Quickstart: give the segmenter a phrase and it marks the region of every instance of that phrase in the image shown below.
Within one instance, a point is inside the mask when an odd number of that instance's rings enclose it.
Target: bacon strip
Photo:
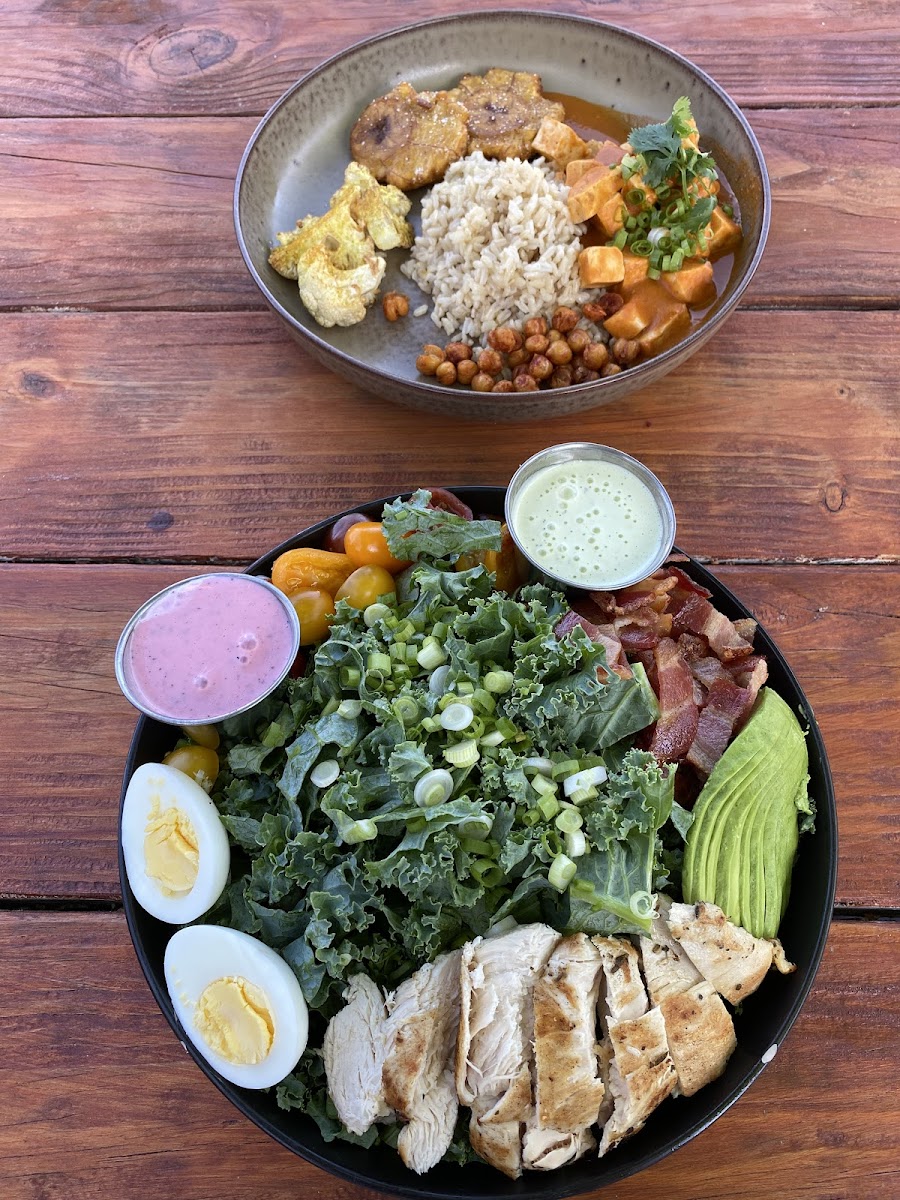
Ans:
[[[699,716],[697,733],[687,753],[687,761],[693,765],[701,775],[708,776],[728,745],[732,737],[745,721],[753,707],[759,690],[767,676],[767,665],[764,658],[756,656],[754,668],[744,674],[748,685],[742,687],[717,658],[707,657],[691,665],[694,678],[706,687],[706,695]]]
[[[592,642],[602,644],[606,652],[606,660],[609,671],[624,679],[631,679],[633,675],[621,643],[612,625],[597,626],[577,612],[570,610],[557,624],[554,631],[556,638],[561,640],[575,628],[579,627],[583,629]]]
[[[733,623],[710,604],[708,600],[698,594],[689,595],[673,614],[673,630],[677,634],[689,632],[705,637],[714,653],[724,662],[745,658],[753,652],[752,644],[740,636]]]
[[[683,758],[693,742],[698,729],[698,712],[693,695],[693,681],[690,669],[684,660],[676,643],[671,638],[662,638],[654,652],[661,714],[654,730],[650,748],[660,762],[672,762]]]

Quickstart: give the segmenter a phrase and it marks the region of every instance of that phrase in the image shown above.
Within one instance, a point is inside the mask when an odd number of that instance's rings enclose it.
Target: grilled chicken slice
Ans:
[[[385,1031],[386,1011],[383,996],[377,985],[367,975],[359,974],[352,977],[344,994],[346,1005],[329,1023],[325,1035],[323,1046],[328,1091],[341,1121],[350,1132],[361,1135],[377,1120],[391,1115],[391,1110],[385,1100],[381,1074],[385,1055]]]
[[[652,919],[650,937],[640,936],[639,941],[643,972],[651,1003],[657,1005],[670,996],[677,996],[704,980],[686,953],[672,935],[666,922],[671,903],[665,896],[658,896],[659,915]]]
[[[545,117],[553,117],[561,121],[565,116],[563,105],[546,99],[541,92],[541,80],[539,75],[493,67],[484,76],[466,75],[449,95],[464,106],[468,114],[468,154],[480,151],[488,158],[516,157],[526,159],[533,153],[532,143]]]
[[[418,93],[409,83],[403,82],[387,94],[371,102],[359,117],[351,132],[350,146],[353,159],[369,168],[377,180],[407,191],[436,182],[442,178],[448,166],[465,154],[468,140],[467,110],[446,91]]]
[[[473,1108],[469,1137],[475,1150],[487,1161],[515,1179],[522,1171],[521,1132],[533,1109],[531,1075],[533,1026],[533,988],[560,936],[543,924],[530,924],[494,938],[474,940],[462,949],[460,982],[460,1018],[456,1063],[456,1080],[459,1099]]]
[[[527,1127],[523,1141],[523,1159],[525,1167],[532,1170],[553,1170],[575,1161],[596,1146],[596,1141],[587,1128],[575,1133],[542,1128],[533,1120]]]
[[[736,1046],[736,1040],[732,1019],[719,995],[710,983],[703,981],[680,994],[673,994],[662,1000],[659,1006],[664,1022],[669,1051],[678,1077],[677,1091],[688,1097],[720,1075]]]
[[[795,969],[785,958],[779,941],[754,938],[747,930],[730,922],[718,906],[702,901],[695,905],[672,904],[666,918],[670,932],[702,976],[730,1003],[736,1004],[754,992],[772,966],[783,973],[789,973]]]
[[[602,999],[608,1021],[613,1022],[635,1020],[648,1011],[647,994],[641,977],[638,952],[631,943],[621,938],[595,936],[592,941],[600,955],[605,986]]]
[[[406,1166],[420,1174],[428,1170],[441,1160],[452,1139],[458,1108],[453,1070],[459,1014],[460,955],[459,951],[442,956],[423,967],[398,987],[387,999],[386,1050],[382,1074],[386,1102],[408,1122],[399,1135],[398,1150]]]
[[[597,1005],[601,974],[601,955],[585,934],[581,933],[563,939],[556,947],[534,989],[535,1106],[538,1126],[545,1132],[558,1131],[579,1136],[596,1122],[605,1091],[599,1071],[597,1052]],[[526,1135],[525,1151],[526,1163],[529,1157],[529,1139]],[[530,1141],[536,1145],[536,1135]]]
[[[676,1070],[669,1052],[664,1017],[657,1006],[636,1019],[608,1023],[608,1033],[611,1055],[608,1066],[608,1084],[614,1107],[611,1115],[603,1126],[599,1155],[603,1156],[620,1141],[641,1129],[649,1115],[673,1090],[677,1081]]]

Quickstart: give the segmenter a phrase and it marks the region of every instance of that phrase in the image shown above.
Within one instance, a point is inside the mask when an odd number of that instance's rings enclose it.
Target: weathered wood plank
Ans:
[[[181,308],[263,308],[264,301],[251,281],[235,245],[231,208],[234,178],[243,148],[256,123],[252,118],[39,120],[0,121],[0,219],[5,229],[0,307]],[[769,248],[747,297],[751,305],[898,306],[900,291],[896,266],[900,253],[900,164],[884,149],[900,142],[900,109],[860,109],[847,111],[765,110],[751,114],[768,161],[775,205]],[[879,195],[873,203],[871,175],[861,164],[879,162]]]
[[[547,444],[581,437],[611,443],[643,458],[671,489],[685,549],[712,558],[764,559],[900,557],[898,509],[900,318],[897,313],[740,313],[685,366],[635,398],[567,419],[499,428],[419,414],[372,399],[312,361],[268,312],[227,314],[21,314],[0,316],[0,426],[4,431],[4,463],[0,478],[0,555],[59,558],[161,557],[250,559],[306,524],[367,498],[428,483],[505,483],[521,460]]]
[[[112,657],[117,636],[130,613],[156,590],[199,569],[186,567],[40,565],[0,565],[0,706],[4,713],[0,762],[0,893],[20,897],[117,897],[116,826],[121,776],[135,715],[116,687]],[[721,576],[770,629],[796,671],[821,724],[833,768],[840,820],[841,860],[838,888],[839,905],[897,907],[900,899],[900,859],[891,849],[898,839],[895,766],[900,759],[900,735],[894,715],[900,706],[899,569],[880,567],[721,567]]]
[[[276,1145],[236,1112],[187,1058],[158,1011],[135,962],[120,914],[2,914],[0,918],[0,961],[12,986],[0,992],[0,1011],[7,1037],[0,1075],[13,1110],[0,1131],[0,1190],[6,1200],[61,1196],[90,1200],[140,1195],[145,1200],[201,1200],[226,1195],[233,1200],[293,1200],[298,1195],[361,1200],[375,1195],[328,1176]],[[750,1200],[771,1200],[773,1178],[783,1200],[801,1200],[814,1194],[836,1200],[890,1200],[900,1190],[900,1104],[895,1083],[900,1012],[900,925],[875,922],[834,925],[815,987],[791,1035],[751,1090],[706,1132],[666,1161],[613,1189],[617,1200],[720,1200],[740,1194]]]
[[[458,11],[448,0],[424,0],[412,7],[403,0],[383,0],[376,7],[362,0],[343,0],[339,6],[316,0],[297,6],[269,0],[249,6],[238,0],[224,0],[212,11],[199,0],[83,4],[80,0],[10,0],[0,20],[0,115],[261,113],[304,72],[355,41],[411,22]],[[891,0],[852,0],[838,8],[823,0],[785,6],[774,0],[751,0],[738,6],[712,6],[693,0],[673,8],[646,0],[540,0],[531,6],[573,13],[624,25],[668,44],[710,73],[743,104],[864,102],[895,101],[900,97],[900,41]],[[494,0],[493,8],[521,8],[521,0]]]

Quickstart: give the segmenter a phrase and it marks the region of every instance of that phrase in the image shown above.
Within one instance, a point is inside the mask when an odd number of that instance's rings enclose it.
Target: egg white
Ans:
[[[178,1019],[186,1035],[202,1056],[226,1079],[242,1087],[256,1089],[274,1086],[292,1071],[306,1047],[308,1035],[308,1011],[299,982],[290,967],[276,952],[254,937],[227,927],[196,925],[176,931],[169,941],[164,957],[164,971],[168,991]],[[264,992],[274,1024],[273,1042],[267,1056],[257,1064],[233,1064],[210,1048],[193,1021],[199,999],[207,986],[220,978],[240,976]]]
[[[214,803],[199,785],[185,773],[167,765],[148,763],[138,768],[129,783],[124,800],[121,824],[121,837],[127,877],[135,898],[144,909],[159,920],[172,924],[185,924],[197,919],[213,906],[226,885],[230,864],[230,852],[227,834]],[[155,803],[161,812],[171,807],[179,809],[191,823],[197,839],[198,853],[198,873],[191,891],[181,895],[167,895],[153,878],[147,874],[144,847],[146,829]]]

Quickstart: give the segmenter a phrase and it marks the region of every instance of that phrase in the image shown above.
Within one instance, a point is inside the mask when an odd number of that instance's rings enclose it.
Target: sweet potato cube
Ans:
[[[552,117],[547,117],[543,121],[533,141],[533,148],[536,152],[553,161],[563,170],[571,160],[587,157],[587,145],[570,126]]]
[[[622,251],[615,246],[593,246],[580,251],[578,258],[581,286],[585,288],[614,285],[621,282],[624,276],[624,264]]]
[[[620,194],[616,194],[606,201],[596,214],[595,222],[607,238],[613,238],[618,231],[624,227],[624,223],[627,213]]]
[[[713,211],[709,224],[704,231],[707,241],[707,256],[713,261],[728,254],[733,253],[740,244],[742,239],[742,232],[740,226],[731,218],[726,215],[718,205]]]
[[[621,200],[618,193],[622,185],[621,171],[597,163],[592,169],[584,174],[569,190],[568,201],[569,214],[573,222],[578,223],[583,222],[600,211],[602,206],[614,198],[621,207]]]
[[[703,308],[713,303],[717,293],[711,262],[701,259],[687,259],[679,270],[661,273],[661,282],[677,300],[694,308]]]
[[[623,254],[623,265],[624,271],[623,278],[618,290],[625,300],[630,299],[635,287],[648,277],[649,259],[643,256],[636,255],[627,250]]]
[[[670,347],[691,328],[691,320],[689,310],[685,304],[671,300],[668,305],[660,307],[650,324],[637,338],[644,356],[650,357]]]
[[[599,162],[612,166],[620,163],[625,154],[623,147],[611,140],[605,140],[598,144],[594,143],[593,157]]]
[[[655,319],[659,310],[674,303],[672,299],[659,283],[651,280],[645,280],[635,286],[630,300],[616,313],[603,322],[605,328],[612,336],[630,339],[637,338]]]
[[[589,171],[596,167],[597,163],[591,158],[574,159],[566,165],[565,174],[565,180],[567,185],[571,188]]]

